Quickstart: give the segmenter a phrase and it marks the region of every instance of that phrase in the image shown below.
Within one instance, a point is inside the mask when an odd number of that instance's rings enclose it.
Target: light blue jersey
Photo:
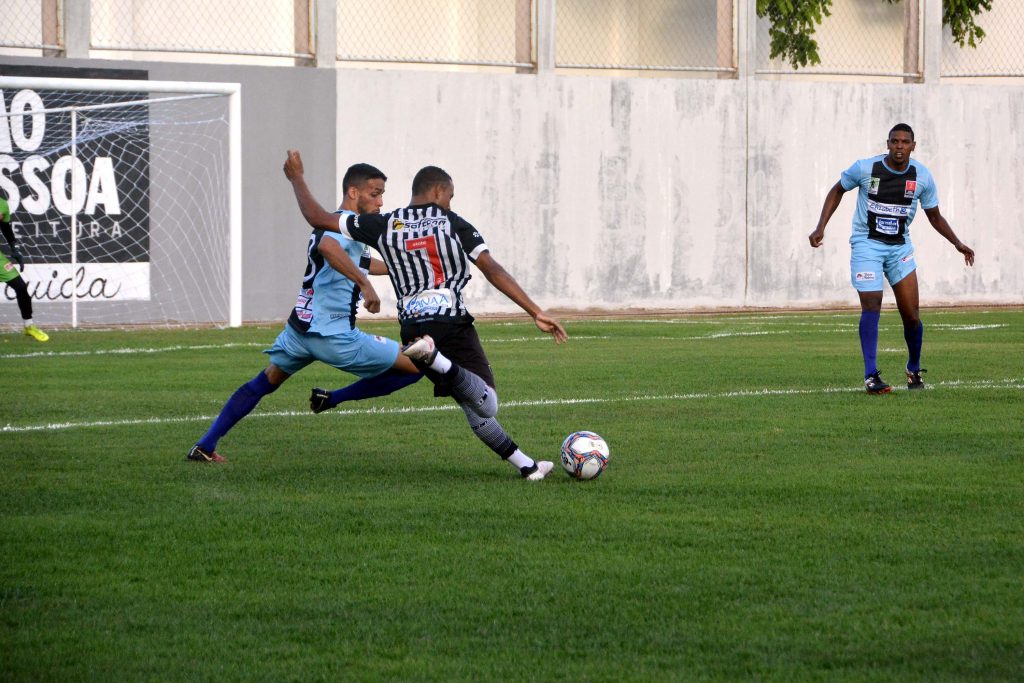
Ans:
[[[342,334],[354,329],[357,308],[361,295],[358,286],[348,278],[331,267],[318,249],[322,240],[329,239],[337,241],[357,266],[368,273],[370,255],[368,246],[349,239],[337,233],[314,231],[310,235],[307,253],[307,266],[295,306],[288,320],[289,326],[303,334],[309,333],[327,336]],[[338,212],[347,215],[353,212]]]
[[[851,241],[868,238],[888,244],[902,244],[909,241],[909,225],[915,216],[918,204],[926,210],[938,206],[937,193],[933,177],[926,167],[912,158],[904,172],[893,171],[885,161],[886,154],[869,158],[858,160],[842,173],[840,180],[842,187],[847,191],[859,187],[856,210],[853,218]]]
[[[369,247],[338,234],[316,230],[311,233],[307,250],[307,265],[297,300],[286,325],[270,349],[266,350],[272,363],[290,375],[295,373],[316,360],[361,377],[373,377],[393,367],[400,350],[397,342],[380,336],[367,334],[355,327],[357,307],[361,298],[359,286],[331,266],[318,249],[324,239],[336,240],[360,269],[368,273],[370,262]],[[342,214],[352,214],[347,211],[338,211]]]

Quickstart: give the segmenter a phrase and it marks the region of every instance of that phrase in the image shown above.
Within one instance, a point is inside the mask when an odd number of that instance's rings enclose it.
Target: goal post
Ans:
[[[228,83],[0,76],[0,192],[8,199],[33,302],[35,320],[45,324],[145,324],[156,325],[241,324],[242,274],[240,84]],[[14,305],[0,305],[0,323],[15,322],[17,310]]]

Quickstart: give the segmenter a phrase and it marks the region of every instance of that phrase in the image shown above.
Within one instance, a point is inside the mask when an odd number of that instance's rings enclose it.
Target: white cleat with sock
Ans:
[[[538,481],[543,480],[546,476],[553,468],[554,464],[550,461],[536,461],[537,470],[524,478],[530,481]]]

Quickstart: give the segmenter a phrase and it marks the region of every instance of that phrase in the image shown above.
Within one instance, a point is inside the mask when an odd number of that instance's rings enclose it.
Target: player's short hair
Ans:
[[[412,195],[420,195],[427,192],[437,185],[448,185],[452,184],[452,178],[447,172],[440,168],[435,166],[427,166],[419,170],[412,181]]]
[[[360,186],[372,179],[381,179],[387,182],[387,176],[377,168],[367,163],[357,163],[348,168],[343,178],[343,182],[342,187],[344,193],[351,187]]]
[[[897,123],[889,132],[889,137],[891,137],[892,133],[899,131],[909,133],[912,141],[914,140],[914,132],[910,125],[905,123]]]

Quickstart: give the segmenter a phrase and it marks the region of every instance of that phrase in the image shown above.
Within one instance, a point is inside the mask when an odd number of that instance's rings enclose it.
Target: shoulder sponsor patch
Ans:
[[[905,189],[904,198],[911,198],[915,196],[916,190],[916,180],[906,180],[905,183]]]

